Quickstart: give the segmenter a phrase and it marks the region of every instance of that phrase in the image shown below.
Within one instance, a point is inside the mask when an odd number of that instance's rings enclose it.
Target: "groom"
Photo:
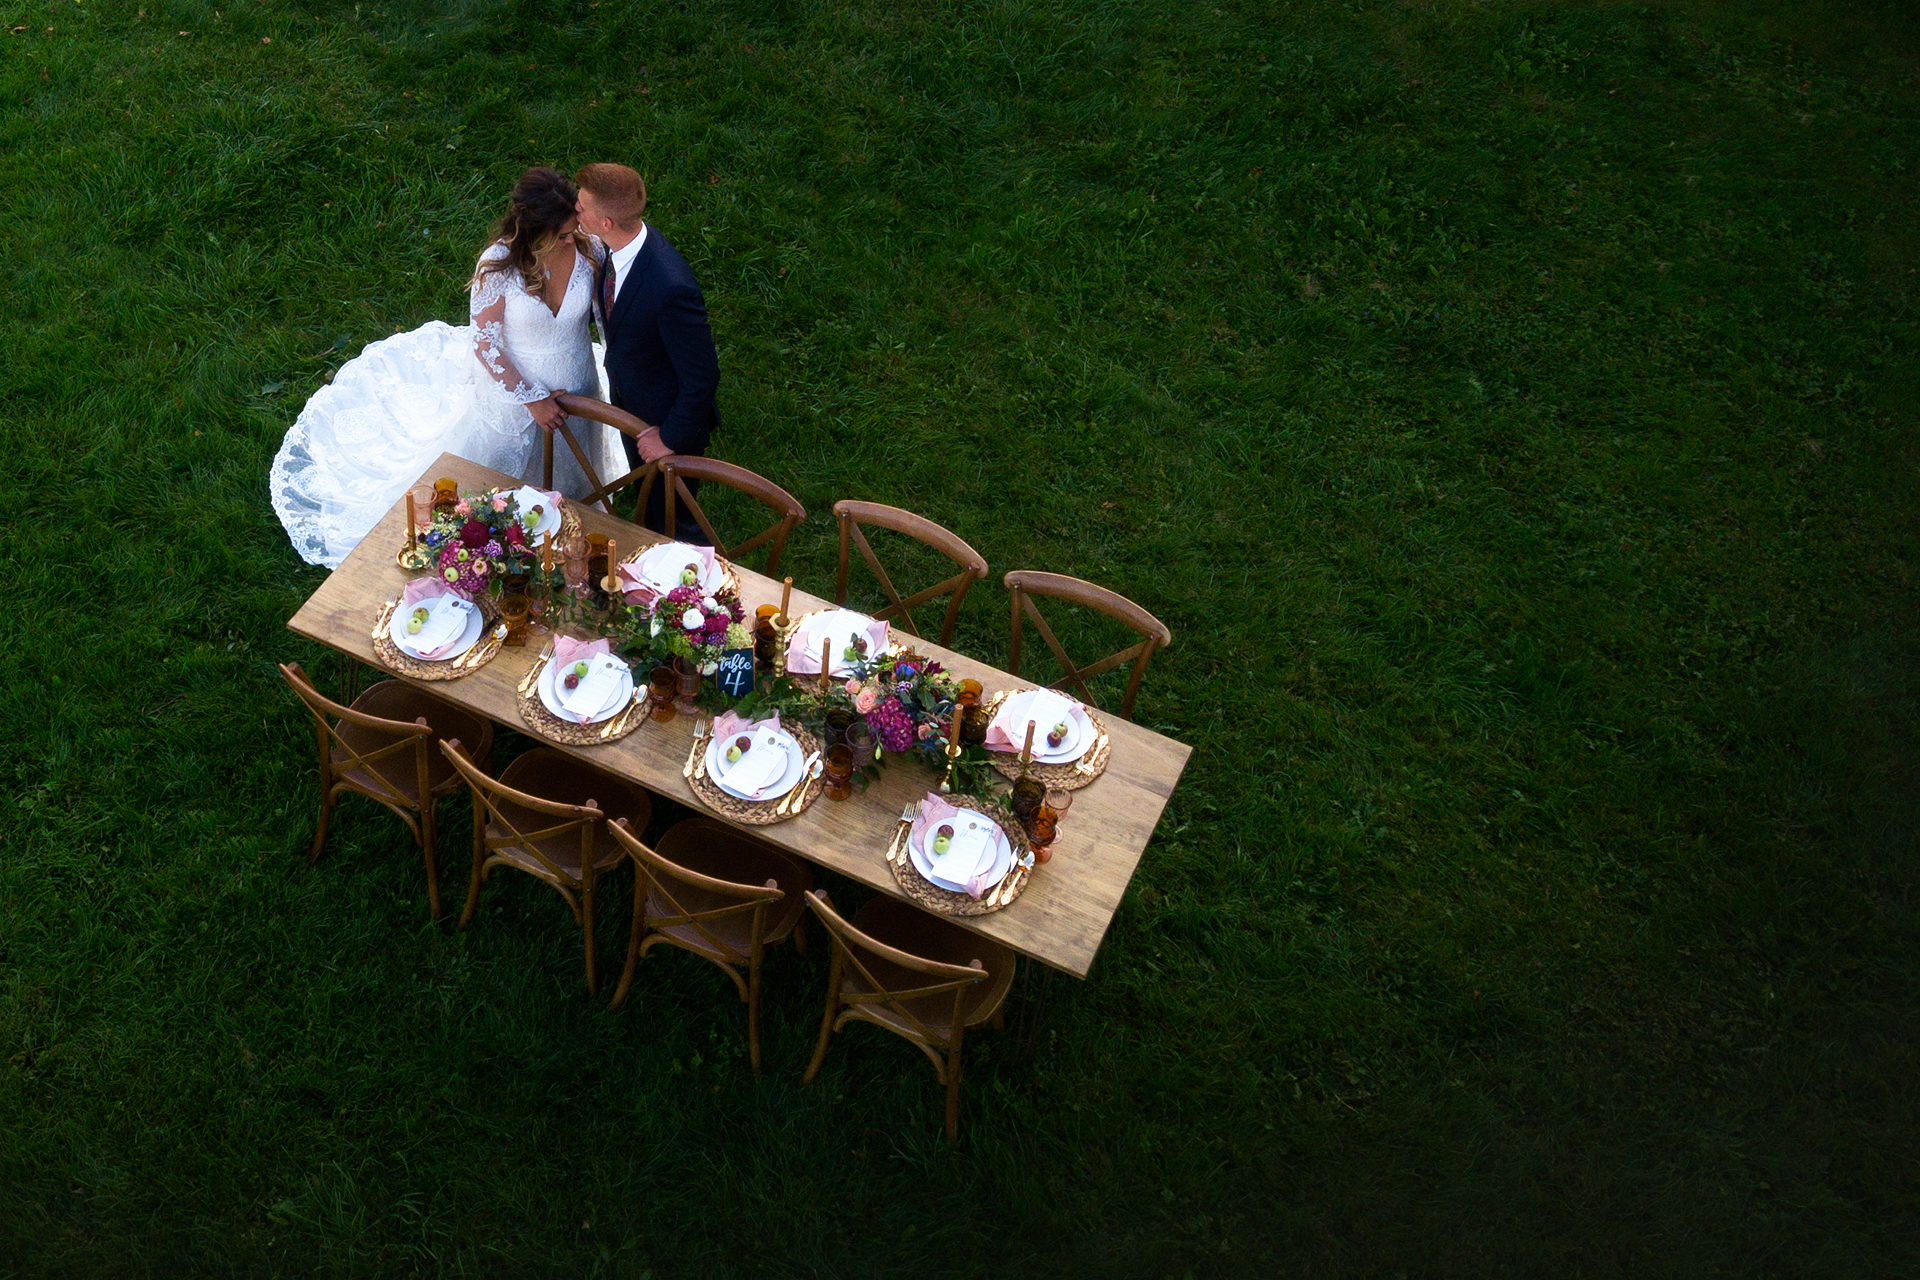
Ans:
[[[605,340],[605,363],[612,403],[652,425],[638,439],[622,436],[632,467],[673,453],[702,455],[720,419],[714,399],[720,376],[717,355],[701,291],[687,262],[659,232],[644,223],[645,187],[637,171],[623,165],[593,162],[576,174],[580,228],[600,238],[612,252],[596,278]],[[642,523],[664,534],[665,485],[654,486]],[[707,541],[696,522],[680,506],[671,536],[694,544]]]

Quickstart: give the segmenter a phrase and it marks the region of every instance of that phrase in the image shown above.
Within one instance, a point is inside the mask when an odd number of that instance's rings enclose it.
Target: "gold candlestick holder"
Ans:
[[[772,622],[776,637],[773,661],[773,672],[776,679],[784,677],[787,672],[787,653],[792,636],[798,625],[797,619],[776,617]]]
[[[938,793],[944,795],[952,793],[957,766],[963,750],[959,743],[950,741],[945,749],[947,761],[946,771],[938,787]]]

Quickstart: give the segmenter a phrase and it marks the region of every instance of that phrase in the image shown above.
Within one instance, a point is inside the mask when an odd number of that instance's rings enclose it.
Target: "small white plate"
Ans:
[[[1070,763],[1081,759],[1095,735],[1085,705],[1074,702],[1074,706],[1080,714],[1067,716],[1069,731],[1059,748],[1048,748],[1045,737],[1053,725],[1036,725],[1033,760],[1045,764]],[[1011,698],[1029,697],[1039,691],[1026,691]],[[1017,755],[1019,746],[1007,749]],[[1025,734],[1022,726],[1021,734],[1015,735],[1016,740]]]
[[[679,575],[689,563],[700,567],[700,550],[684,543],[671,542],[653,546],[630,563],[633,571],[654,590],[664,594],[681,586]],[[703,593],[711,594],[719,590],[725,580],[725,570],[716,557],[710,567],[702,567],[699,586]]]
[[[559,662],[550,658],[543,668],[536,686],[542,705],[557,718],[568,723],[581,723],[561,706],[557,688]],[[617,691],[597,714],[584,723],[601,723],[623,710],[631,700],[635,689],[630,666]]]
[[[738,798],[756,803],[762,803],[780,799],[800,781],[805,756],[794,739],[782,730],[773,734],[780,748],[787,755],[787,765],[784,774],[762,790],[762,794],[757,797],[745,794],[744,790],[730,786],[721,775],[728,768],[720,741],[716,738],[710,742],[706,752],[707,773],[723,791]]]
[[[976,821],[990,828],[992,835],[992,860],[988,870],[986,889],[997,885],[1012,867],[1012,852],[1010,842],[992,819],[976,811],[961,809],[951,821],[957,824],[964,821]],[[918,840],[909,837],[907,842],[909,853],[915,867],[930,882],[941,888],[963,893],[967,892],[965,884],[957,885],[934,874],[930,854],[920,847]],[[937,823],[929,826],[928,831],[937,830]]]
[[[479,640],[485,629],[480,610],[469,602],[460,602],[467,615],[466,626],[452,648],[437,658],[424,658],[412,643],[413,639],[405,630],[405,621],[412,611],[410,607],[397,605],[389,629],[390,638],[402,652],[419,661],[449,661],[462,655]]]
[[[530,544],[537,548],[541,540],[558,532],[563,518],[557,504],[543,493],[529,486],[511,491],[510,496],[515,498],[519,515],[523,518],[533,505],[541,505],[543,509],[539,523],[531,531],[522,526]]]

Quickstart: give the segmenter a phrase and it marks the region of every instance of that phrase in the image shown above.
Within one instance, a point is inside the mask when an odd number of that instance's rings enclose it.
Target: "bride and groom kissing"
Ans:
[[[270,472],[271,502],[302,558],[333,569],[443,451],[539,484],[545,455],[542,435],[565,421],[603,478],[671,453],[701,454],[717,424],[718,360],[701,290],[686,261],[644,217],[647,192],[638,172],[623,165],[596,162],[570,178],[548,167],[531,168],[519,178],[469,281],[469,324],[456,327],[437,320],[370,344],[312,396],[283,440]],[[562,392],[602,399],[650,424],[638,439],[564,412],[555,397]],[[570,497],[584,496],[591,484],[569,449],[555,450],[553,485]],[[651,508],[645,522],[662,532],[663,511]],[[688,541],[704,541],[695,528],[670,531]],[[588,322],[597,324],[604,341],[593,342]]]

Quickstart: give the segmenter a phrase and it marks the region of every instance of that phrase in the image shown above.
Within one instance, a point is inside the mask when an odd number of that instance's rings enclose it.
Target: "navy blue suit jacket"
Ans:
[[[703,454],[720,419],[715,400],[721,372],[701,290],[687,262],[655,227],[648,226],[646,238],[620,287],[610,316],[604,317],[605,363],[613,404],[660,428],[661,441],[678,454]],[[596,300],[604,299],[604,274],[610,266],[603,261],[596,284]]]

